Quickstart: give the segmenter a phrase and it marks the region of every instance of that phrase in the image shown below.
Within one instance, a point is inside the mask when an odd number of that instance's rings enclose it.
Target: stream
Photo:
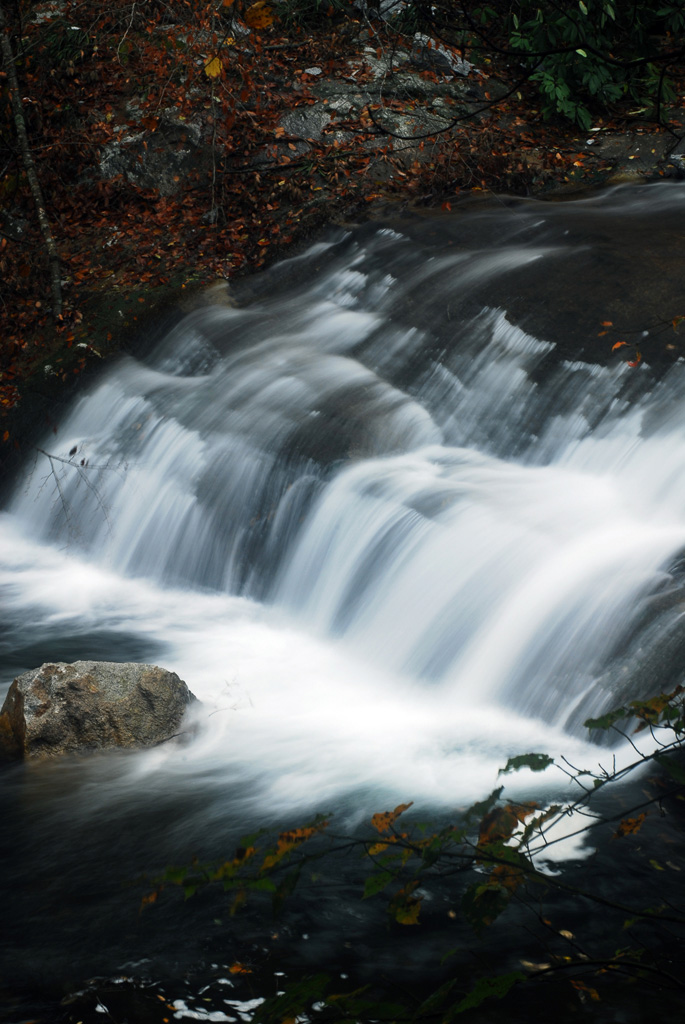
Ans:
[[[671,320],[684,313],[685,183],[622,187],[561,203],[511,199],[463,203],[448,214],[416,211],[334,230],[301,255],[234,287],[235,304],[200,305],[103,369],[28,461],[0,510],[0,700],[17,674],[51,660],[150,661],[177,672],[199,699],[188,743],[4,771],[1,781],[5,987],[14,1020],[60,1020],[55,1006],[93,977],[185,978],[199,967],[222,978],[244,944],[257,943],[258,923],[234,921],[200,900],[139,913],[142,876],[198,856],[220,856],[248,831],[334,810],[339,830],[353,830],[377,811],[410,799],[428,814],[446,815],[488,794],[508,756],[535,750],[592,767],[605,755],[625,764],[632,754],[627,742],[598,746],[582,723],[618,704],[676,686],[685,676],[685,369]],[[367,960],[377,922],[371,909],[342,925],[328,909],[303,908],[282,934],[303,962],[339,962],[352,943]],[[211,1018],[182,1010],[176,1018],[250,1021],[250,1000]],[[569,842],[556,857],[580,863],[594,851],[585,842]],[[563,784],[550,769],[534,784],[551,795]],[[507,792],[530,792],[529,772],[507,782]],[[399,955],[380,943],[377,961]]]

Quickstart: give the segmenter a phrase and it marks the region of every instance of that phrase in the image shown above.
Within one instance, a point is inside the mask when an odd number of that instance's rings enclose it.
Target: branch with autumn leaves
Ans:
[[[580,885],[545,866],[545,856],[559,841],[611,831],[611,842],[630,842],[648,823],[658,821],[666,802],[685,799],[685,772],[681,759],[685,737],[685,691],[682,686],[647,700],[631,702],[585,724],[595,732],[615,731],[635,750],[635,760],[621,768],[581,770],[563,759],[556,765],[579,792],[575,800],[549,804],[535,800],[505,800],[503,785],[439,828],[407,817],[411,802],[372,815],[368,830],[352,835],[335,833],[331,814],[271,837],[267,831],[243,838],[232,856],[222,861],[167,868],[143,898],[140,910],[149,910],[170,887],[181,887],[187,899],[210,887],[218,887],[230,901],[231,916],[257,895],[269,897],[274,915],[282,912],[286,901],[297,901],[298,886],[334,873],[341,857],[354,857],[363,875],[358,884],[361,900],[384,900],[390,926],[434,929],[435,920],[423,918],[422,909],[431,892],[445,894],[451,906],[448,917],[464,922],[481,935],[512,907],[532,915],[540,933],[548,935],[550,951],[544,963],[521,959],[521,970],[481,975],[466,988],[457,964],[427,997],[393,1006],[392,1019],[447,1021],[491,998],[504,998],[515,987],[565,978],[581,997],[600,1001],[604,982],[637,978],[677,991],[685,990],[682,967],[685,962],[685,910],[664,896],[659,864],[648,838],[631,847],[629,855],[641,862],[647,881],[637,895],[628,882],[626,897],[610,895],[588,870],[587,884]],[[315,1002],[318,1020],[388,1020],[388,1007],[363,988],[341,993],[339,980],[319,974],[287,985],[279,995],[266,1000],[255,1013],[254,1024],[271,1024],[311,1013]],[[549,908],[557,896],[616,917],[619,947],[611,954],[593,952],[592,937],[553,926]],[[598,796],[648,767],[660,769],[658,789],[629,806],[597,808]],[[512,756],[499,775],[526,770],[535,773],[549,769],[556,763],[544,752]],[[667,935],[667,954],[639,932],[642,927]],[[653,748],[648,754],[637,748],[638,733],[649,735]],[[250,967],[240,963],[235,969],[250,974]]]

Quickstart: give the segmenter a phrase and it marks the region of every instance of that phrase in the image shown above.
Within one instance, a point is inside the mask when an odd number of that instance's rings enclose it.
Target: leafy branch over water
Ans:
[[[582,1002],[602,1001],[606,990],[618,982],[637,982],[673,992],[684,990],[685,912],[671,878],[681,868],[670,861],[658,828],[672,801],[685,801],[685,771],[681,759],[685,730],[685,691],[679,686],[672,692],[628,703],[584,724],[593,731],[616,731],[635,749],[635,758],[623,767],[579,769],[564,759],[557,765],[579,792],[570,802],[548,804],[538,799],[506,800],[504,784],[439,827],[416,820],[409,802],[373,815],[368,826],[352,836],[335,833],[331,815],[321,815],[306,824],[274,835],[264,832],[244,838],[230,859],[167,868],[142,902],[141,909],[155,903],[166,887],[181,886],[187,899],[210,886],[220,887],[229,899],[232,916],[253,896],[268,897],[277,916],[288,900],[298,900],[298,886],[326,885],[343,857],[354,857],[353,877],[360,901],[384,901],[387,925],[391,929],[416,928],[445,943],[443,978],[428,994],[393,993],[391,1002],[367,984],[341,993],[339,980],[324,972],[292,980],[281,993],[263,1002],[253,1017],[258,1024],[291,1020],[304,1014],[317,1020],[450,1020],[492,998],[503,999],[519,986],[538,986],[555,981],[571,987]],[[472,968],[458,959],[450,926],[468,928],[482,939],[505,914],[510,914],[514,951],[492,959],[493,971]],[[611,849],[618,884],[607,889],[598,866],[549,865],[558,843],[577,838]],[[521,771],[542,772],[556,764],[546,753],[529,753],[510,758],[499,775]],[[593,909],[609,932],[609,943],[596,941],[588,911]],[[634,737],[640,733],[650,733],[652,752],[642,753]],[[535,949],[546,948],[544,960],[526,958],[525,940]],[[636,789],[614,786],[640,772],[639,799]],[[559,927],[560,905],[574,927]],[[659,776],[645,779],[644,768],[659,768]],[[447,915],[435,915],[435,903],[448,906]]]

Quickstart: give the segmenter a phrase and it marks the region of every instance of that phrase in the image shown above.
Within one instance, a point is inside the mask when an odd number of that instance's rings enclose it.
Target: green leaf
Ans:
[[[673,756],[655,755],[655,760],[659,766],[665,770],[674,780],[685,785],[685,770]]]
[[[600,717],[595,719],[589,719],[584,722],[584,726],[589,729],[598,729],[605,730],[611,728],[615,722],[622,718],[626,717],[629,713],[625,708],[620,707],[611,711]]]
[[[247,882],[241,883],[251,890],[272,892],[273,893],[279,891],[273,880],[269,878],[263,878]]]
[[[184,881],[188,871],[188,867],[168,867],[165,872],[163,877],[165,881],[168,881],[179,886]]]
[[[470,993],[456,1005],[450,1008],[444,1020],[450,1021],[454,1016],[481,1005],[485,999],[492,998],[502,999],[516,983],[527,980],[525,976],[520,970],[489,978],[480,978]]]
[[[551,805],[547,810],[533,818],[526,826],[520,840],[519,846],[523,846],[538,829],[545,823],[558,814],[562,809],[561,805]]]
[[[388,871],[373,875],[368,877],[365,884],[363,898],[368,898],[383,890],[393,879],[393,874]]]
[[[273,898],[273,909],[274,915],[278,915],[282,909],[286,899],[293,893],[298,883],[301,871],[301,866],[298,866],[286,876],[276,889]]]
[[[589,111],[586,108],[578,106],[576,113],[576,120],[580,127],[585,131],[589,131],[591,127],[592,121]]]
[[[436,990],[426,999],[422,1002],[416,1011],[414,1016],[419,1019],[423,1017],[432,1016],[437,1013],[444,1004],[446,998],[456,984],[456,979],[454,978],[445,983]]]
[[[469,887],[464,893],[461,903],[462,912],[476,932],[479,933],[494,922],[507,908],[512,893],[502,886],[487,882],[483,884],[476,884]]]
[[[588,14],[588,9],[586,5],[583,1],[584,0],[579,0],[579,7],[582,13],[587,16]]]
[[[522,768],[528,768],[534,772],[541,772],[554,763],[553,759],[546,754],[536,753],[530,753],[509,758],[505,767],[499,770],[498,775],[520,770]]]
[[[283,1021],[297,1018],[308,1010],[311,1003],[321,1000],[330,980],[328,974],[316,974],[288,984],[282,994],[268,999],[259,1006],[252,1019],[254,1024],[261,1024],[261,1022]]]
[[[584,49],[580,48],[576,48],[575,52],[581,56],[586,58],[587,57],[587,53]]]
[[[470,807],[466,813],[466,817],[470,819],[476,817],[481,818],[491,810],[499,798],[505,786],[500,786],[489,794],[483,801],[477,802]]]

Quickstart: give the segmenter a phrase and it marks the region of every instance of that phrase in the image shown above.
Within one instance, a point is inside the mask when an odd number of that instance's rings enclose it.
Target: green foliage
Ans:
[[[622,719],[639,719],[634,732],[639,732],[648,727],[653,727],[669,729],[678,737],[685,732],[685,710],[683,696],[685,689],[679,685],[669,693],[662,693],[646,700],[636,700],[608,712],[596,719],[587,719],[584,724],[589,730],[606,730],[616,727],[616,722]]]
[[[547,117],[561,115],[586,130],[591,126],[592,110],[605,110],[622,99],[629,98],[638,103],[644,111],[661,112],[661,107],[674,99],[673,83],[669,77],[670,67],[683,57],[678,53],[685,26],[685,6],[681,3],[656,4],[645,0],[584,0],[520,0],[502,10],[503,5],[478,7],[473,16],[486,32],[504,43],[529,71],[541,94],[543,114]]]
[[[554,763],[553,758],[545,754],[533,753],[525,755],[519,755],[508,759],[506,766],[498,771],[498,775],[505,774],[526,767],[535,772],[543,771]]]
[[[493,977],[488,977],[479,979],[471,992],[446,1014],[445,1021],[449,1021],[455,1016],[468,1010],[480,1006],[487,998],[494,998],[501,999],[518,983],[527,979],[521,971],[517,971]]]
[[[42,43],[45,57],[49,60],[51,66],[67,69],[71,69],[89,56],[92,50],[92,45],[88,32],[84,29],[60,18],[47,24],[43,34]]]
[[[260,1006],[252,1019],[255,1024],[260,1024],[276,1020],[282,1021],[293,1020],[310,1010],[311,1005],[323,997],[330,982],[330,978],[327,974],[321,973],[316,975],[307,977],[289,985],[287,991],[282,994],[268,999]]]

